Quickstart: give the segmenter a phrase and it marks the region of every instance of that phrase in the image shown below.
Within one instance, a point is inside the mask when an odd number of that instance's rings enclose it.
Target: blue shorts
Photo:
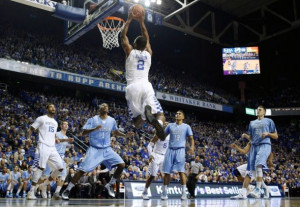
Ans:
[[[251,145],[250,152],[248,157],[248,161],[247,170],[250,171],[255,171],[255,167],[259,165],[262,165],[264,169],[268,169],[267,162],[267,160],[271,152],[271,145],[269,144],[262,144],[258,145]]]
[[[83,162],[79,168],[79,170],[86,172],[91,172],[98,166],[102,163],[110,170],[115,166],[124,162],[120,156],[115,152],[113,151],[111,147],[109,147],[102,149],[98,149],[94,147],[90,146],[87,151],[86,153],[86,157]]]
[[[7,182],[5,181],[6,182],[1,182],[0,185],[0,193],[1,191],[6,192],[7,188]]]
[[[163,165],[163,172],[167,174],[171,174],[173,171],[180,172],[185,172],[185,148],[172,149],[168,148],[166,153]]]
[[[52,171],[51,167],[47,164],[45,170],[43,172],[43,176],[49,177]],[[66,168],[66,164],[63,160],[63,170],[59,175],[60,177],[64,177],[65,178],[67,174]]]

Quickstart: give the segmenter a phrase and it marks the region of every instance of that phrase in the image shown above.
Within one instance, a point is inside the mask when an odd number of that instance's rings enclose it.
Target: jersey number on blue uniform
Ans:
[[[144,70],[144,60],[138,60],[137,69],[138,70]]]

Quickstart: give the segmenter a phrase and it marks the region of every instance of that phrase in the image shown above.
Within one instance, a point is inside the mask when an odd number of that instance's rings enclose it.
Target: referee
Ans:
[[[188,190],[190,194],[190,199],[194,199],[195,197],[195,191],[197,180],[196,176],[197,177],[200,173],[202,170],[203,172],[203,166],[200,162],[200,158],[201,157],[197,156],[195,157],[195,161],[192,161],[190,165],[190,172],[188,177],[187,186]]]

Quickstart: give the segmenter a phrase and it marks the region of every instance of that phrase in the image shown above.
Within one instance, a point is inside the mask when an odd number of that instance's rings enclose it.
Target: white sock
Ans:
[[[65,189],[70,191],[74,186],[75,185],[71,182],[70,182],[67,187],[67,188]]]
[[[169,186],[165,185],[163,187],[163,192],[167,193],[167,189],[168,187]]]
[[[185,194],[186,194],[186,185],[182,185],[182,193]]]
[[[30,192],[33,193],[35,192],[36,186],[34,186],[32,185],[30,189]]]
[[[263,180],[261,185],[263,189],[264,188],[267,188],[267,186],[264,182]]]
[[[22,189],[18,189],[16,194],[19,194],[21,190]]]
[[[143,193],[143,194],[147,194],[148,190],[149,189],[145,187]]]
[[[263,182],[256,182],[256,188],[259,188],[260,190],[262,183]]]
[[[117,179],[113,177],[112,177],[109,183],[111,185],[115,184]]]
[[[59,193],[62,187],[61,186],[57,186],[55,193]]]
[[[242,195],[246,195],[247,193],[247,189],[246,188],[242,188],[242,192],[241,190]]]

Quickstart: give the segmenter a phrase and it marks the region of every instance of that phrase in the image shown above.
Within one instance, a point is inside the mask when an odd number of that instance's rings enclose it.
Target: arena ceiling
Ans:
[[[300,26],[300,2],[295,0],[209,0],[164,0],[160,12],[166,14],[163,23],[166,26],[193,36],[218,44],[225,46],[229,46],[252,45],[293,30]]]

